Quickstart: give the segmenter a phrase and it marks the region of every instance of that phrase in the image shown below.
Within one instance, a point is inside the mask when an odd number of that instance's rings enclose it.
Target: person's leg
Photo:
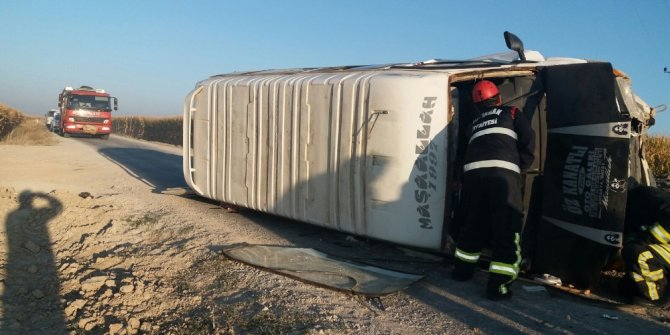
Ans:
[[[478,172],[474,171],[466,174],[464,178],[461,206],[462,224],[456,244],[455,256],[455,264],[452,276],[454,279],[462,281],[470,279],[473,275],[479,258],[482,246],[481,221],[483,188],[479,181]]]
[[[521,258],[520,237],[523,215],[520,182],[520,178],[518,174],[504,172],[489,181],[491,212],[492,217],[497,219],[491,220],[492,238],[492,258],[489,269],[489,278],[487,286],[487,297],[495,300],[508,298],[512,296],[509,287],[518,275]]]

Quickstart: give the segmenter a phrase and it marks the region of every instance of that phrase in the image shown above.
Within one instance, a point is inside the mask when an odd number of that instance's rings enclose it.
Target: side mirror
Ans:
[[[512,33],[505,31],[504,33],[504,37],[506,44],[509,49],[517,52],[519,56],[519,58],[522,62],[526,61],[526,56],[525,58],[523,43],[517,36]]]
[[[118,110],[118,101],[116,97],[114,97],[113,99],[114,103],[113,101],[114,106],[113,108],[115,111]]]

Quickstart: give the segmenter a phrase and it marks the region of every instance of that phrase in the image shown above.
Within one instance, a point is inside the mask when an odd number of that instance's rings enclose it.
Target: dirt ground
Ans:
[[[213,203],[188,197],[153,192],[147,184],[118,165],[101,156],[82,139],[61,139],[56,146],[26,146],[0,145],[0,292],[2,298],[0,334],[343,334],[473,334],[496,333],[531,334],[551,333],[604,334],[628,333],[649,334],[670,333],[670,311],[666,309],[613,309],[596,306],[549,292],[540,287],[514,284],[515,296],[510,302],[494,303],[483,298],[485,274],[478,274],[473,282],[460,283],[448,280],[450,269],[443,262],[391,246],[251,212],[231,213]],[[240,243],[318,247],[355,259],[364,258],[392,268],[425,274],[426,278],[405,290],[372,299],[316,286],[226,259],[221,253],[221,248]],[[155,145],[161,150],[179,153],[179,148]]]

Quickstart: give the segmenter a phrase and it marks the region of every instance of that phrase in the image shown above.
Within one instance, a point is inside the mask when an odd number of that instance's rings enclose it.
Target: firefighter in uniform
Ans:
[[[478,112],[468,130],[468,142],[462,172],[462,227],[458,234],[455,255],[455,265],[452,275],[454,279],[461,281],[470,279],[473,275],[482,249],[488,241],[491,245],[492,252],[487,289],[487,298],[494,300],[506,299],[512,296],[508,286],[517,278],[520,260],[520,232],[522,228],[522,206],[521,173],[530,166],[534,158],[534,133],[526,117],[515,107],[502,106],[498,88],[492,81],[482,80],[473,85],[472,98]]]
[[[635,300],[640,296],[644,298],[643,302],[660,305],[668,301],[668,276],[670,276],[670,193],[654,187],[638,186],[629,190],[626,208],[626,219],[624,227],[624,238],[622,254],[625,266],[626,274],[623,280],[625,293]]]

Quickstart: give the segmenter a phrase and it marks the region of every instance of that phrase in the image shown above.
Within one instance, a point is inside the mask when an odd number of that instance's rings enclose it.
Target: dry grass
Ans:
[[[17,145],[55,145],[60,141],[47,129],[42,118],[26,116],[18,110],[6,105],[0,104],[0,144]]]
[[[250,294],[239,269],[239,263],[234,262],[221,255],[208,254],[195,259],[189,267],[177,272],[168,278],[164,283],[173,287],[175,295],[180,298],[195,294],[204,298],[200,305],[190,310],[186,309],[180,310],[177,315],[171,316],[169,331],[164,332],[171,334],[248,334],[252,335],[297,334],[303,334],[317,326],[333,329],[342,328],[338,322],[317,322],[317,315],[309,312],[290,309],[267,307]]]
[[[24,117],[23,121],[11,132],[9,134],[1,143],[12,145],[55,145],[59,143],[58,137],[47,129],[42,119],[33,117]]]
[[[670,137],[662,136],[649,136],[644,139],[645,155],[653,174],[657,176],[665,175],[670,173]]]
[[[9,135],[15,128],[19,126],[24,117],[24,116],[20,111],[9,106],[4,104],[0,104],[0,141]]]
[[[114,117],[112,121],[112,132],[119,135],[127,136],[150,141],[154,141],[176,145],[182,145],[182,117],[176,117],[161,118],[157,117],[136,117]]]

